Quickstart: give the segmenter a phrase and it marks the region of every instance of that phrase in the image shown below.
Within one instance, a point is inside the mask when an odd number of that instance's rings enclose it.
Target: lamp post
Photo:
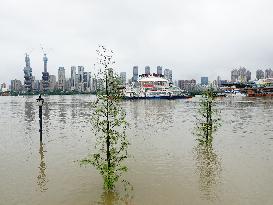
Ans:
[[[44,101],[44,100],[41,96],[41,94],[40,94],[38,99],[36,99],[37,104],[39,107],[39,120],[40,130],[39,128],[40,136],[40,142],[42,142],[42,108]]]

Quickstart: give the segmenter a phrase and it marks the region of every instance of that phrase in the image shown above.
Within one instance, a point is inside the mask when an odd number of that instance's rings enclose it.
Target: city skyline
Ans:
[[[37,80],[42,80],[42,76],[44,71],[44,57],[45,53],[44,52],[41,56],[40,61],[40,65],[38,69],[34,70],[32,65],[32,69],[33,75],[36,79]],[[157,68],[160,67],[164,70],[169,68],[166,67],[161,65],[157,65],[153,66],[140,64],[144,66],[140,67],[138,63],[139,73],[140,74],[144,74],[147,66],[150,70],[151,75],[153,73],[157,73]],[[72,68],[70,67],[79,66],[74,64],[72,65],[63,66],[63,63],[55,68],[50,68],[49,70],[49,74],[51,75],[58,76],[58,69],[59,67],[63,67],[70,70]],[[123,70],[118,68],[116,69],[116,73],[125,72],[127,73],[127,78],[129,78],[133,77],[133,71],[132,73],[133,64],[131,67],[127,69],[127,68]],[[262,70],[273,69],[269,66],[265,67],[260,67],[251,69],[247,69],[253,73],[251,80],[255,80],[255,74],[257,70]],[[200,78],[203,77],[199,74],[196,75],[196,77],[188,77],[190,78],[182,77],[180,78],[175,75],[174,76],[174,80],[189,79],[193,79],[197,80],[197,82],[201,83],[201,82]],[[10,80],[18,79],[19,80],[24,81],[24,78],[21,72],[19,75],[10,79],[0,81],[0,82],[4,82],[10,84]],[[245,66],[238,66],[236,67],[231,69],[226,72],[228,73],[222,76],[227,76],[227,78],[221,77],[223,79],[232,81],[230,75],[231,70],[238,69]],[[97,70],[96,69],[96,65],[94,64],[90,66],[82,66],[86,68],[94,74]],[[215,80],[219,75],[215,74],[213,75],[209,75],[205,73],[204,74],[203,76],[208,76],[211,82],[211,80]],[[27,55],[31,58],[30,54],[25,53],[25,55]],[[171,71],[175,70],[177,69],[170,68]],[[69,79],[68,77],[65,79]],[[23,69],[22,72],[24,72]]]
[[[92,72],[92,67],[96,61],[96,50],[101,43],[114,51],[117,71],[131,73],[132,66],[137,65],[142,69],[148,64],[155,73],[156,66],[160,65],[173,70],[175,79],[200,79],[200,76],[207,76],[211,79],[215,79],[218,75],[225,79],[230,79],[230,70],[245,67],[253,73],[258,69],[267,69],[273,67],[273,61],[271,57],[273,55],[272,36],[273,32],[269,25],[273,25],[273,17],[271,10],[273,2],[253,0],[227,1],[174,1],[130,1],[130,3],[119,0],[114,2],[94,1],[90,2],[78,1],[40,1],[28,0],[21,2],[12,0],[3,2],[0,9],[0,22],[2,30],[0,34],[1,54],[0,82],[7,82],[16,78],[22,80],[21,73],[24,66],[23,56],[27,53],[31,56],[33,75],[40,78],[43,68],[41,62],[43,51],[40,47],[44,47],[48,57],[48,72],[57,76],[58,66],[69,68],[74,65],[82,65]],[[75,9],[82,11],[75,13]]]

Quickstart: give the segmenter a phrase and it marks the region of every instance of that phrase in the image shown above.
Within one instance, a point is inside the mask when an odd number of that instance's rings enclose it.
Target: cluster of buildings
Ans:
[[[157,66],[156,70],[157,70],[156,74],[165,78],[170,82],[173,82],[172,70],[170,69],[164,69],[164,73],[162,66]],[[139,78],[139,76],[143,73],[139,73],[139,67],[137,66],[133,66],[133,77],[128,80],[128,84],[137,83]],[[145,66],[145,70],[144,74],[147,75],[152,75],[151,69],[150,66]],[[123,79],[122,81],[124,85],[124,81],[126,84],[126,72],[121,72],[120,74],[120,78]]]
[[[262,79],[273,78],[273,70],[271,69],[267,69],[264,71],[260,69],[259,68],[256,72],[256,79],[258,80]]]
[[[32,93],[36,92],[61,91],[69,91],[86,92],[90,92],[96,89],[96,86],[92,86],[91,81],[91,72],[85,72],[85,68],[82,66],[77,66],[79,67],[73,66],[71,68],[71,72],[68,79],[66,77],[66,71],[64,67],[58,67],[58,76],[50,75],[47,69],[47,65],[48,59],[45,53],[43,57],[43,61],[44,71],[43,69],[41,80],[36,80],[32,73],[32,69],[30,65],[30,58],[28,54],[26,54],[25,59],[25,66],[23,70],[24,72],[24,80],[23,84],[20,80],[14,79],[16,80],[11,80],[10,90],[16,92],[22,92],[26,93],[28,92]]]
[[[91,72],[86,72],[84,66],[71,66],[69,75],[66,73],[66,69],[63,67],[59,67],[57,76],[49,74],[47,66],[48,58],[44,52],[43,61],[43,66],[44,68],[41,76],[41,80],[36,80],[32,73],[32,69],[30,63],[30,58],[28,54],[25,55],[24,80],[23,82],[17,79],[11,80],[10,87],[8,87],[5,83],[1,84],[0,92],[5,92],[10,91],[26,93],[29,92],[35,93],[36,92],[52,92],[57,91],[61,92],[67,91],[83,93],[88,93],[96,91],[99,83],[97,79],[91,76]],[[173,74],[171,69],[163,69],[161,65],[156,67],[156,73],[151,73],[151,66],[144,66],[144,75],[151,75],[156,74],[166,79],[183,90],[189,91],[193,91],[201,87],[205,87],[211,84],[216,87],[221,87],[222,84],[229,83],[246,83],[251,81],[251,72],[244,67],[231,70],[231,80],[222,80],[218,75],[217,79],[209,82],[208,76],[201,77],[201,83],[197,83],[196,79],[173,80]],[[139,66],[133,66],[132,77],[127,80],[126,72],[120,72],[120,78],[121,82],[124,86],[133,84],[137,85],[139,78],[143,73],[139,73]],[[273,78],[273,69],[267,69],[264,71],[259,68],[256,72],[256,80]]]
[[[235,69],[231,71],[231,82],[240,82],[245,83],[251,81],[251,72],[245,68],[243,67],[238,68],[240,69]],[[255,80],[257,81],[257,80],[273,78],[273,71],[270,67],[269,69],[265,69],[265,71],[264,71],[261,69],[256,70],[256,76]]]
[[[233,69],[231,72],[231,82],[239,82],[243,83],[248,82],[251,80],[251,72],[244,67],[240,67],[239,69]]]

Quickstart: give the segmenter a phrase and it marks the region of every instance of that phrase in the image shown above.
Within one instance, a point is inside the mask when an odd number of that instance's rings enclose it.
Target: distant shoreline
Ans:
[[[8,92],[3,92],[5,93],[0,93],[0,96],[34,96],[42,94],[43,95],[96,95],[96,92],[80,93],[82,92],[56,92],[50,93],[52,92],[46,93],[35,92],[31,93],[20,93],[12,92],[14,93]]]

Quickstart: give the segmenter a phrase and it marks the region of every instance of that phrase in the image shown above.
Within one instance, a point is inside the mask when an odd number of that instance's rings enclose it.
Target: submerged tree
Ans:
[[[125,111],[120,107],[120,102],[123,97],[123,94],[119,87],[120,83],[119,78],[114,72],[112,67],[114,63],[113,59],[113,53],[101,45],[97,51],[98,57],[98,65],[101,67],[97,77],[98,86],[97,89],[97,101],[92,103],[93,111],[91,121],[93,129],[97,137],[95,146],[97,153],[95,153],[82,160],[81,159],[81,164],[92,164],[98,169],[104,180],[104,188],[108,190],[112,190],[123,172],[127,172],[127,167],[122,163],[128,156],[127,150],[129,143],[127,139],[125,131],[128,124],[125,119]]]
[[[209,86],[209,88],[205,90],[203,94],[200,102],[200,106],[198,111],[199,115],[197,117],[197,126],[196,133],[198,137],[198,140],[200,144],[211,144],[213,139],[212,134],[220,125],[219,111],[216,109],[215,102],[215,97],[216,95],[213,88]]]
[[[199,142],[198,146],[194,150],[196,154],[197,170],[200,175],[200,189],[205,195],[209,199],[213,199],[216,195],[213,190],[214,186],[219,183],[221,168],[220,160],[215,153],[213,149],[212,143],[213,139],[213,132],[217,130],[220,125],[220,119],[219,112],[216,107],[216,103],[215,100],[216,94],[213,88],[210,87],[204,91],[201,99],[199,105],[198,113],[197,117],[196,130],[197,139]]]

